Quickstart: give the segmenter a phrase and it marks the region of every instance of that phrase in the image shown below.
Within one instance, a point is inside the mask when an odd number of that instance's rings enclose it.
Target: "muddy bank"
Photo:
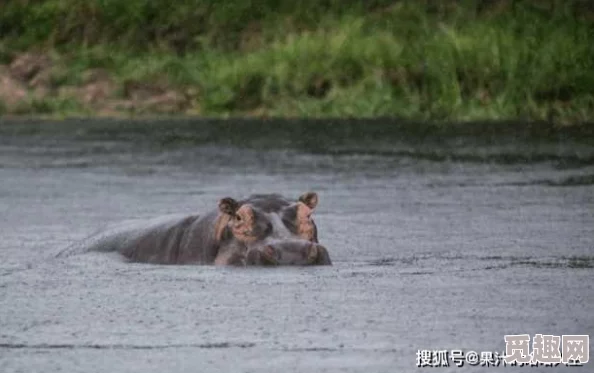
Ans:
[[[30,52],[16,55],[8,64],[0,65],[0,115],[15,116],[32,114],[43,115],[77,114],[104,117],[115,117],[119,116],[185,113],[191,106],[193,91],[182,92],[171,88],[165,83],[148,83],[131,80],[120,80],[105,69],[88,69],[73,80],[69,76],[68,68],[65,61],[54,57],[50,54]]]

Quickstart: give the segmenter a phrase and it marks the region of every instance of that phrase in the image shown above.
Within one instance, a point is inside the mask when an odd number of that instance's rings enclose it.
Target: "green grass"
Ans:
[[[46,116],[52,114],[59,116],[68,116],[86,114],[90,114],[79,102],[72,98],[50,97],[46,98],[30,98],[22,103],[14,109],[12,114],[21,115],[39,115]]]
[[[192,104],[205,115],[237,115],[259,113],[276,116],[320,117],[328,116],[355,117],[396,116],[412,119],[450,120],[506,119],[545,119],[572,122],[592,120],[594,111],[594,23],[589,19],[584,1],[496,1],[489,7],[480,7],[480,1],[377,1],[364,4],[352,1],[260,2],[232,1],[223,6],[211,1],[167,1],[129,0],[46,0],[25,2],[9,1],[4,13],[0,10],[0,32],[6,35],[0,43],[0,59],[13,51],[39,47],[55,51],[60,57],[62,73],[57,75],[58,84],[80,84],[82,73],[91,68],[105,68],[121,85],[128,81],[164,82],[178,90],[194,89],[198,93]],[[50,105],[48,110],[62,110],[60,105]]]

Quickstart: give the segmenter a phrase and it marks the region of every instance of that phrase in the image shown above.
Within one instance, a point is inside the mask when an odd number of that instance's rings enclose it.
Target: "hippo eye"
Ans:
[[[236,222],[240,222],[242,221],[242,217],[239,215],[235,215],[235,220]]]

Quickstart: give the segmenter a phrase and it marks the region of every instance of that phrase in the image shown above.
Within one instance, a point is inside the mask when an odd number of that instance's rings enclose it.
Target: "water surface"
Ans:
[[[504,351],[504,334],[594,334],[594,148],[590,131],[513,124],[441,127],[425,124],[341,121],[293,122],[255,121],[177,121],[125,121],[0,122],[0,371],[225,372],[301,372],[305,371],[398,372],[425,370],[416,367],[416,350]],[[126,263],[115,254],[94,253],[57,259],[56,253],[102,228],[123,220],[150,218],[165,214],[202,212],[216,207],[218,199],[227,196],[241,198],[251,193],[276,192],[295,198],[308,189],[318,191],[321,201],[315,215],[321,242],[328,247],[335,265],[321,268],[218,268],[207,266],[162,266]],[[510,368],[468,367],[461,371]],[[548,372],[551,368],[520,368]],[[554,371],[577,370],[560,366]]]

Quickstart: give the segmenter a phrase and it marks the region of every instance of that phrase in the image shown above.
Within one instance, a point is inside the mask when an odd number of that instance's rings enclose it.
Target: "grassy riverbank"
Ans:
[[[38,114],[56,116],[183,114],[217,116],[240,115],[309,117],[342,116],[356,117],[395,116],[411,119],[453,120],[520,119],[554,120],[566,124],[594,119],[594,12],[587,1],[370,1],[318,1],[286,2],[269,0],[255,3],[237,0],[220,5],[213,1],[115,0],[57,0],[21,1],[9,0],[0,6],[0,65],[0,80],[0,114]]]

